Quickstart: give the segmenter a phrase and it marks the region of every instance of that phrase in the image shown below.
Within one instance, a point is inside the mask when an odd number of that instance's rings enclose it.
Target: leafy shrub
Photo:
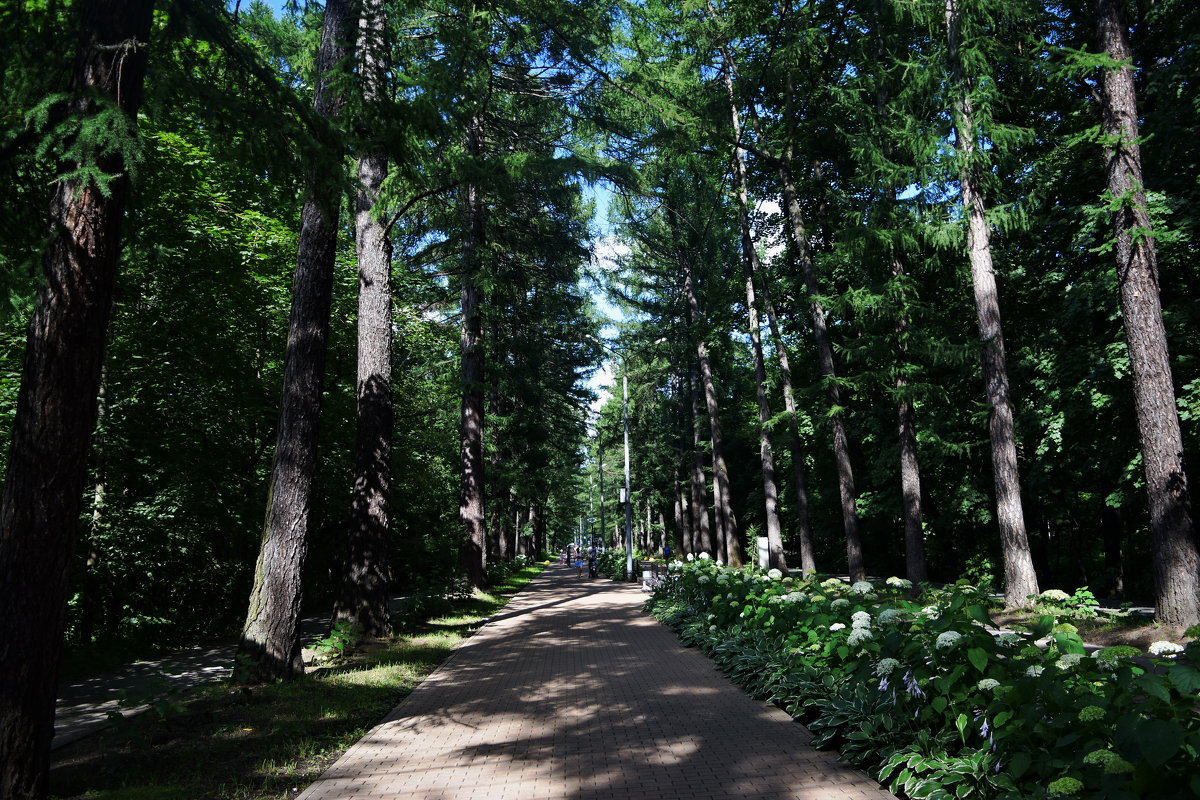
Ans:
[[[1046,798],[1074,791],[1083,796],[1118,798],[1200,796],[1200,721],[1195,710],[1200,699],[1200,645],[1157,644],[1147,656],[1132,648],[1112,647],[1088,655],[1074,626],[1060,621],[1061,612],[1088,613],[1090,592],[1049,599],[1055,606],[1022,630],[993,636],[987,592],[964,582],[910,599],[908,583],[895,578],[882,583],[801,580],[751,568],[733,570],[704,559],[672,566],[669,580],[656,590],[647,605],[687,643],[703,649],[733,679],[757,697],[768,697],[808,724],[820,744],[840,747],[843,758],[875,772],[890,788],[913,797]]]
[[[1089,619],[1097,617],[1099,604],[1095,597],[1086,585],[1076,590],[1073,595],[1067,595],[1064,591],[1056,589],[1047,590],[1038,595],[1030,597],[1033,607],[1039,612],[1079,619]]]

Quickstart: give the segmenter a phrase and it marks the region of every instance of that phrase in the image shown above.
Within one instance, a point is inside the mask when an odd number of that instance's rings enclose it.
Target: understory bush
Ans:
[[[912,597],[912,586],[904,579],[848,584],[838,579],[804,580],[751,568],[733,569],[702,560],[673,563],[669,579],[655,590],[647,605],[660,620],[676,629],[683,643],[697,646],[752,695],[775,702],[809,727],[817,746],[838,748],[843,759],[870,772],[893,791],[917,798],[1103,798],[1127,800],[1200,796],[1200,715],[1200,645],[1155,644],[1146,655],[1130,647],[1108,647],[1089,654],[1074,627],[1055,614],[1045,613],[1024,630],[998,633],[987,614],[987,593],[964,583]],[[1079,607],[1063,603],[1063,618],[1079,613]]]

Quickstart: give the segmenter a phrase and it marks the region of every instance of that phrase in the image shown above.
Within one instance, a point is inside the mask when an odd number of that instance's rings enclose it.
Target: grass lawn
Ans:
[[[397,620],[399,633],[391,639],[369,643],[351,655],[294,682],[252,687],[221,684],[203,686],[161,702],[153,709],[57,751],[51,777],[51,796],[84,800],[218,800],[263,800],[290,797],[316,779],[334,760],[410,693],[447,655],[543,568],[536,564],[516,573],[506,584],[470,599],[436,604],[435,617],[416,613]]]

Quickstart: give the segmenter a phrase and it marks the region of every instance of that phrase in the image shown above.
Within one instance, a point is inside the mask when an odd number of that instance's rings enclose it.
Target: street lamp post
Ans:
[[[630,466],[627,374],[627,365],[622,358],[622,407],[624,438],[624,484],[626,568],[628,580],[634,580],[633,567],[631,487]]]
[[[605,518],[605,505],[603,472],[603,450],[602,437],[597,423],[596,432],[598,453],[599,473],[600,530],[601,544],[604,545],[607,541],[607,532]]]

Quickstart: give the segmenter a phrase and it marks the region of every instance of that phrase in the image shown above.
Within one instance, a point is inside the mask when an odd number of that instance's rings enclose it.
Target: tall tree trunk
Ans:
[[[908,371],[910,363],[908,351],[908,319],[902,311],[897,317],[896,330],[896,368],[895,387],[897,399],[898,432],[903,513],[905,536],[906,576],[914,585],[929,581],[925,556],[923,522],[921,504],[921,486],[914,411],[912,400],[908,393]],[[898,255],[892,254],[893,277],[902,281],[904,277],[903,263]],[[903,288],[900,295],[903,304]]]
[[[960,33],[957,0],[946,0],[945,13],[952,79],[957,88],[955,115],[957,145],[961,162],[960,183],[963,207],[967,215],[967,245],[982,345],[982,358],[986,395],[990,409],[989,422],[998,522],[1005,572],[1005,605],[1011,608],[1026,605],[1028,596],[1038,594],[1038,583],[1030,552],[1023,514],[1014,431],[1014,412],[1009,388],[997,288],[990,246],[990,229],[985,216],[984,198],[977,182],[977,154],[974,111],[971,99],[971,81],[965,74],[959,53]]]
[[[331,154],[327,164],[311,165],[307,177],[307,196],[303,206],[276,448],[269,486],[266,519],[247,616],[237,654],[237,678],[248,682],[295,678],[304,673],[298,631],[301,603],[301,578],[307,551],[311,488],[316,469],[319,414],[325,367],[340,198],[340,154]],[[348,55],[354,20],[350,0],[330,0],[326,6],[316,72],[321,76],[313,106],[319,114],[330,119],[338,117],[344,100],[332,85],[333,72]]]
[[[701,552],[714,552],[714,544],[708,511],[707,482],[705,471],[704,452],[702,433],[702,420],[699,399],[699,375],[694,362],[690,362],[689,389],[691,404],[693,443],[693,455],[691,475],[691,515],[693,527],[691,540],[693,549],[688,551],[698,555]]]
[[[803,452],[789,358],[777,321],[777,316],[769,292],[769,281],[763,280],[762,292],[766,313],[779,366],[785,407],[788,419],[791,442],[793,485],[796,496],[796,513],[802,575],[808,577],[816,574],[815,551],[812,536]]]
[[[529,526],[531,533],[527,538],[529,551],[527,555],[533,558],[539,558],[545,550],[544,531],[544,517],[543,510],[539,503],[532,503],[529,509]]]
[[[814,265],[812,261],[797,193],[789,165],[790,156],[778,163],[789,239],[804,277],[813,326],[813,334],[831,413],[829,418],[837,470],[844,531],[847,544],[848,571],[852,581],[864,580],[866,574],[856,506],[856,492],[840,392],[827,328],[826,313],[818,298],[820,293]]]
[[[699,328],[699,311],[692,270],[677,232],[675,245],[677,258],[684,276],[684,287],[688,311],[689,324],[696,335],[697,360],[709,421],[714,481],[714,491],[718,524],[717,559],[732,566],[741,566],[743,556],[736,528],[736,521],[732,510],[728,469],[724,456],[722,428],[719,416],[719,408],[707,345]]]
[[[1100,494],[1102,505],[1100,517],[1100,527],[1103,533],[1104,565],[1108,586],[1106,592],[1109,597],[1123,599],[1125,592],[1124,580],[1123,525],[1120,511],[1109,504],[1107,499],[1113,490],[1113,483],[1106,477],[1100,481]]]
[[[485,491],[483,433],[484,415],[482,321],[483,292],[479,284],[481,266],[479,252],[484,242],[484,207],[479,187],[469,182],[463,192],[463,220],[461,305],[463,318],[460,345],[462,366],[460,522],[463,528],[459,552],[460,569],[465,573],[470,586],[480,589],[486,585],[484,495]],[[477,158],[482,152],[482,121],[477,117],[469,123],[466,137],[467,153]]]
[[[891,272],[898,291],[899,309],[895,326],[896,340],[896,370],[894,384],[897,408],[902,504],[907,577],[915,585],[928,581],[925,556],[920,477],[914,409],[908,388],[911,363],[908,344],[910,333],[906,299],[904,262],[894,242],[890,248]],[[875,65],[880,74],[876,89],[875,111],[880,132],[888,130],[887,86],[882,75],[885,66],[896,61],[884,38],[887,25],[880,0],[875,0],[873,7],[875,27]],[[892,181],[887,181],[878,203],[881,209],[879,216],[885,226],[893,224],[896,192]],[[890,161],[893,156],[893,143],[885,137],[882,150],[884,157]]]
[[[779,516],[778,488],[770,429],[771,412],[767,395],[766,375],[755,286],[755,274],[758,270],[758,257],[754,247],[750,225],[748,192],[744,154],[741,146],[735,146],[733,160],[735,192],[737,196],[748,321],[754,361],[756,394],[759,422],[760,461],[764,498],[764,518],[767,535],[769,567],[781,570],[785,575],[788,571],[783,549],[782,533]],[[740,145],[742,138],[741,120],[736,104],[732,77],[733,69],[732,59],[727,50],[723,50],[726,63],[724,79],[730,106],[731,123],[734,141]]]
[[[389,559],[391,460],[393,416],[391,368],[392,354],[391,247],[377,203],[381,186],[387,174],[388,160],[383,151],[369,150],[359,158],[356,203],[356,251],[359,279],[357,334],[357,422],[350,534],[340,596],[334,607],[331,623],[349,622],[367,637],[385,637],[391,634],[389,599]],[[386,22],[382,0],[364,0],[359,25],[358,47],[363,99],[368,108],[386,99],[386,50],[384,38]]]
[[[120,249],[120,232],[130,186],[122,153],[109,151],[99,154],[92,166],[113,177],[104,191],[93,182],[68,177],[58,182],[51,197],[49,241],[43,259],[44,285],[40,288],[29,329],[0,514],[0,711],[0,798],[37,798],[45,795],[53,727],[57,672],[65,619],[69,571],[87,479],[87,454],[97,414],[96,402]],[[153,5],[152,0],[85,0],[80,9],[80,33],[65,113],[82,124],[98,113],[97,96],[117,106],[129,126],[134,127],[142,97]],[[80,164],[63,164],[68,175]]]
[[[1102,79],[1107,183],[1110,194],[1121,202],[1113,216],[1120,297],[1132,376],[1139,435],[1151,518],[1151,546],[1156,592],[1156,619],[1165,625],[1188,626],[1200,623],[1200,564],[1193,521],[1159,289],[1155,247],[1143,189],[1136,97],[1127,27],[1119,0],[1094,0],[1099,47],[1111,57],[1113,63],[1105,68]]]

